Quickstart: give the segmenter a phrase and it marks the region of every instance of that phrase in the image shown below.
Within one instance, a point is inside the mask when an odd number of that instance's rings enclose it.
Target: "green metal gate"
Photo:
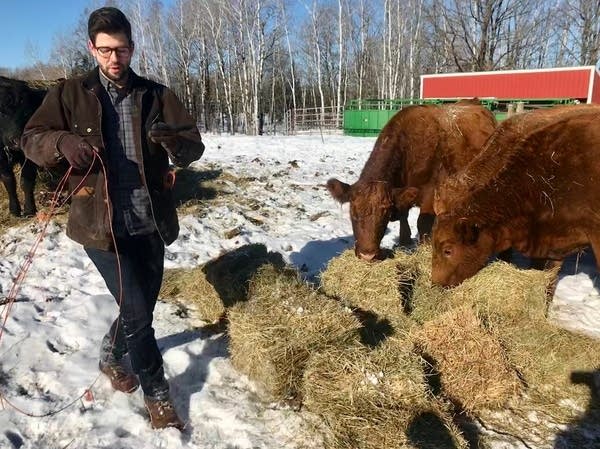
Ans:
[[[344,110],[343,119],[344,134],[355,136],[377,136],[391,117],[403,108],[410,105],[429,104],[456,103],[456,99],[447,100],[435,99],[413,99],[396,99],[392,100],[378,99],[351,100]],[[549,107],[559,104],[574,104],[576,100],[565,98],[549,98],[547,99],[481,99],[481,104],[491,110],[499,121],[504,120],[510,113],[545,107]]]

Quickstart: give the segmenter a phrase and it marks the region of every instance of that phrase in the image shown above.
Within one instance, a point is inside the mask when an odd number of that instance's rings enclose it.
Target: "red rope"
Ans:
[[[65,175],[61,178],[52,198],[49,211],[42,221],[42,228],[18,270],[12,286],[6,298],[7,302],[4,306],[0,316],[2,324],[0,328],[0,345],[7,321],[19,291],[29,269],[39,245],[47,233],[47,228],[57,208],[63,207],[67,202],[80,188],[87,177],[90,173],[96,159],[100,162],[104,176],[104,187],[106,198],[108,198],[108,184],[105,165],[97,152],[94,152],[94,160],[85,175],[80,182],[64,200],[59,205],[59,200],[71,175],[72,167],[68,169]],[[55,415],[69,408],[84,398],[93,400],[92,388],[100,377],[100,373],[83,393],[62,407],[42,414],[36,414],[23,410],[11,402],[0,388],[0,408],[4,409],[6,404],[18,412],[30,417],[41,418]],[[111,226],[111,236],[116,253],[119,284],[119,296],[117,300],[119,308],[119,317],[123,294],[121,265],[115,237]],[[112,223],[112,212],[107,202],[107,208],[109,223]],[[114,335],[111,344],[114,346],[120,320],[118,320]]]

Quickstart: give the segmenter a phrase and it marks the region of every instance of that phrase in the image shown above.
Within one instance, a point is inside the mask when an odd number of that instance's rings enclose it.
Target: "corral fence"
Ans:
[[[313,108],[303,108],[291,109],[285,112],[284,123],[286,133],[291,135],[304,134],[318,134],[322,133],[331,134],[341,134],[343,131],[343,120],[344,114],[343,109],[334,107],[315,107]]]
[[[455,103],[460,98],[440,99],[429,99],[410,98],[406,99],[373,99],[351,100],[345,108],[343,119],[343,126],[344,134],[356,136],[377,136],[392,116],[405,107],[413,105]],[[493,112],[499,121],[509,117],[514,114],[533,109],[549,107],[561,104],[573,104],[579,101],[569,98],[504,99],[490,98],[480,98],[481,104]]]
[[[371,99],[351,100],[342,110],[334,107],[289,109],[284,115],[284,132],[289,135],[308,134],[342,134],[357,136],[377,136],[392,116],[405,107],[413,105],[455,103],[459,98],[443,99],[430,99],[408,98],[406,99]],[[550,107],[561,104],[573,104],[579,102],[575,99],[567,98],[538,98],[534,99],[520,98],[512,99],[480,98],[481,104],[491,110],[499,121],[503,120],[514,114],[533,109]]]

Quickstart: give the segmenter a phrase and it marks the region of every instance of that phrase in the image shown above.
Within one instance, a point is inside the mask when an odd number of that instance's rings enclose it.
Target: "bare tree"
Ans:
[[[319,102],[318,104],[314,98],[314,104],[320,106],[322,115],[325,116],[325,97],[323,87],[322,60],[322,43],[321,45],[319,30],[323,29],[322,23],[319,19],[319,11],[317,1],[313,0],[310,6],[303,2],[303,4],[308,14],[310,31],[308,34],[306,42],[305,51],[309,56],[309,60],[312,68],[314,68],[316,76],[316,84],[319,94]],[[306,81],[310,83],[310,79]]]
[[[562,18],[561,23],[563,29],[565,33],[561,48],[566,54],[572,63],[583,65],[596,65],[600,56],[600,1],[596,0],[569,0],[563,1],[558,10],[559,12],[558,16]]]
[[[453,61],[454,66],[460,71],[479,71],[506,68],[507,64],[507,54],[511,48],[521,48],[520,44],[516,42],[516,36],[515,32],[519,18],[530,16],[533,2],[529,0],[433,0],[431,4],[433,9],[440,12],[442,20],[432,24],[435,28],[434,36],[443,40],[447,46],[447,51]]]
[[[51,59],[57,61],[61,67],[65,77],[85,72],[92,69],[96,64],[87,47],[87,42],[89,39],[87,31],[87,21],[90,10],[84,9],[78,20],[75,30],[70,32],[67,31],[58,33],[54,36],[51,52]]]
[[[167,44],[168,37],[166,21],[166,13],[160,0],[136,0],[126,3],[127,12],[131,22],[136,51],[136,57],[135,61],[139,70],[143,75],[157,80],[168,85],[172,84],[169,67]]]
[[[282,17],[281,23],[285,39],[285,43],[288,55],[289,65],[289,77],[287,77],[287,81],[291,89],[291,92],[293,109],[297,109],[296,100],[296,89],[295,58],[294,54],[292,50],[290,38],[290,33],[288,27],[288,20],[287,9],[285,5],[285,0],[280,0],[281,17]],[[282,74],[284,73],[282,70]]]
[[[177,0],[174,6],[169,13],[167,24],[167,30],[170,38],[168,42],[170,58],[173,65],[174,71],[173,77],[178,82],[183,101],[189,111],[192,112],[196,109],[194,102],[194,83],[192,71],[194,71],[197,79],[199,72],[199,58],[200,36],[198,4],[193,0]]]

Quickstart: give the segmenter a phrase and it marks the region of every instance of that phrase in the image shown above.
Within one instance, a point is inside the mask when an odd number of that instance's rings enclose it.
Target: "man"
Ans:
[[[152,324],[154,308],[162,280],[164,261],[164,247],[176,239],[179,228],[172,192],[173,177],[169,167],[169,158],[177,165],[183,167],[200,158],[204,149],[195,121],[172,92],[164,86],[138,76],[129,68],[134,50],[129,20],[118,8],[104,7],[90,13],[88,24],[88,48],[99,66],[87,74],[69,79],[49,91],[43,103],[26,125],[22,139],[22,146],[27,156],[39,165],[49,167],[68,162],[72,168],[69,186],[73,193],[67,226],[67,235],[82,245],[120,306],[120,313],[102,341],[99,368],[110,380],[116,390],[131,393],[141,385],[153,428],[175,427],[182,430],[183,424],[174,410]],[[124,361],[125,354],[129,354],[131,369]]]

